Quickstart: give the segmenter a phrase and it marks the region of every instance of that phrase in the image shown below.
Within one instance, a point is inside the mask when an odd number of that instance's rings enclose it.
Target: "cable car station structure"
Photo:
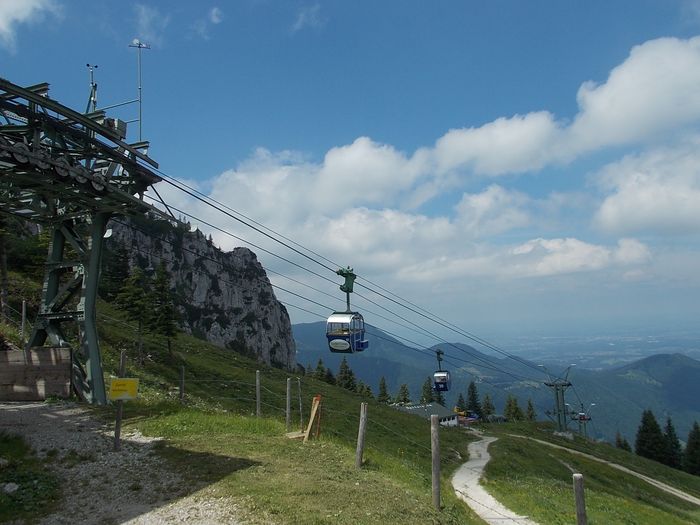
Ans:
[[[95,309],[103,243],[108,220],[115,215],[140,215],[151,213],[173,221],[173,217],[142,200],[144,192],[162,179],[153,171],[159,165],[147,155],[149,143],[144,141],[131,144],[126,143],[126,122],[107,117],[102,110],[79,113],[49,98],[49,84],[45,83],[23,88],[0,77],[0,212],[42,225],[50,235],[40,307],[27,347],[70,347],[65,327],[68,322],[77,324],[77,347],[72,349],[72,387],[79,396],[92,403],[106,404],[106,397],[96,323]]]

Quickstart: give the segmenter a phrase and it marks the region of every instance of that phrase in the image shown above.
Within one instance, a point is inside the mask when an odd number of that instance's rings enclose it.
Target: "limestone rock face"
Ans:
[[[128,248],[129,265],[154,268],[163,261],[171,277],[171,284],[176,296],[176,304],[180,313],[180,326],[185,331],[213,343],[256,358],[262,362],[292,370],[295,366],[295,344],[287,310],[276,298],[268,277],[254,253],[246,248],[240,247],[224,253],[199,231],[191,232],[171,226],[164,222],[144,221],[125,223],[124,219],[110,223],[113,233],[107,244],[106,258],[121,246]]]

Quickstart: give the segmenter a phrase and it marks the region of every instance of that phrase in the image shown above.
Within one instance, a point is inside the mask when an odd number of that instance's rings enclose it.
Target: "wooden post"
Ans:
[[[291,378],[287,378],[286,387],[286,432],[291,432]]]
[[[587,518],[585,505],[584,484],[583,475],[579,473],[575,473],[573,476],[573,483],[575,499],[577,525],[587,525]]]
[[[181,367],[179,390],[179,398],[181,403],[184,403],[185,389],[185,368],[183,364]]]
[[[432,461],[432,494],[433,504],[436,510],[440,510],[441,495],[440,494],[440,455],[439,432],[439,416],[434,414],[431,417],[431,439]]]
[[[367,408],[368,406],[366,402],[361,403],[360,419],[359,424],[355,465],[357,469],[361,468],[363,461],[363,455],[364,449],[366,428],[367,416]]]
[[[123,401],[118,399],[117,404],[117,409],[115,425],[114,448],[115,452],[120,450],[120,443],[121,425],[123,410]],[[122,350],[120,355],[120,359],[119,376],[120,378],[125,376],[126,366],[126,351]]]
[[[300,378],[297,378],[298,386],[299,409],[300,425],[300,430],[304,431],[303,430],[304,428],[303,415],[302,398],[301,387],[301,383]]]
[[[21,314],[20,339],[22,348],[24,348],[27,339],[26,336],[26,300],[22,300]]]
[[[261,388],[260,371],[256,369],[256,416],[261,418]]]

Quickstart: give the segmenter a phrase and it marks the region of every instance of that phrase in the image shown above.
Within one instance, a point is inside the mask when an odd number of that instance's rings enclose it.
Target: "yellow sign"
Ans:
[[[124,400],[135,399],[137,396],[139,379],[135,378],[112,378],[109,397],[110,400]]]

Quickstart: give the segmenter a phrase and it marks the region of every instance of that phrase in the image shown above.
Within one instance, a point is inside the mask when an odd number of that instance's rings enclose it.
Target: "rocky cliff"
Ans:
[[[107,243],[105,257],[113,256],[121,248],[125,247],[130,267],[137,265],[145,269],[154,268],[163,261],[169,273],[181,319],[179,324],[184,331],[216,344],[253,357],[264,363],[289,369],[295,368],[295,345],[287,310],[276,298],[272,287],[262,266],[253,252],[246,248],[237,248],[229,252],[220,251],[201,231],[190,232],[182,228],[176,228],[163,221],[146,221],[130,222],[120,219],[111,223],[112,234]]]

